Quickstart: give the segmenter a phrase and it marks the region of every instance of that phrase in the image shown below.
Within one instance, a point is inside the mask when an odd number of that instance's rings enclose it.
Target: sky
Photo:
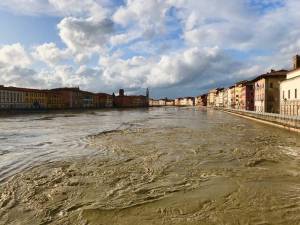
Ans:
[[[128,94],[144,94],[146,88],[150,88],[150,94],[153,98],[195,96],[206,92],[212,88],[229,86],[238,81],[252,78],[273,69],[291,69],[293,56],[300,53],[300,0],[132,0],[0,0],[0,84],[7,86],[16,86],[38,88],[71,87],[76,86],[88,91],[112,93],[123,87]]]

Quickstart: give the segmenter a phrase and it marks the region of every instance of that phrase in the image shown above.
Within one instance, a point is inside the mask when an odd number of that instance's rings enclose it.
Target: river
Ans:
[[[99,110],[83,112],[67,112],[0,117],[0,224],[76,224],[106,225],[192,224],[231,224],[300,224],[300,138],[298,134],[217,111],[194,108],[184,108],[167,107],[159,108],[124,110]]]

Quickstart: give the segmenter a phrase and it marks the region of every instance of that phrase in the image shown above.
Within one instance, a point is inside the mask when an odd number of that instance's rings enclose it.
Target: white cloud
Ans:
[[[59,34],[61,38],[68,48],[74,52],[81,55],[89,55],[95,52],[104,51],[105,46],[107,43],[110,35],[113,31],[113,22],[108,19],[104,19],[99,21],[92,18],[82,19],[75,18],[71,17],[67,17],[62,20],[58,25],[59,30]]]
[[[32,54],[36,60],[44,62],[50,66],[54,66],[54,65],[63,63],[66,60],[71,58],[72,57],[71,52],[67,49],[62,50],[57,47],[55,43],[45,43],[45,44],[35,47],[35,51]]]
[[[61,16],[61,17],[65,16],[88,17],[92,17],[95,19],[102,19],[106,16],[109,11],[106,8],[106,6],[110,6],[109,0],[49,0],[0,0],[0,8],[7,11],[11,11],[19,14],[32,15],[40,15]]]
[[[149,59],[136,56],[126,60],[110,58],[101,58],[100,65],[103,70],[102,80],[105,84],[116,88],[123,87],[129,88],[150,87],[154,88],[181,85],[185,85],[195,80],[211,80],[211,82],[215,82],[215,80],[226,79],[227,72],[233,72],[240,67],[240,64],[234,61],[217,48],[192,48],[184,51],[168,55],[164,55],[158,60],[153,58]]]
[[[212,86],[253,76],[270,68],[288,67],[292,56],[296,53],[300,53],[300,25],[298,21],[300,6],[300,0],[266,0],[262,1],[254,0],[232,0],[228,1],[216,0],[128,0],[116,9],[109,0],[87,0],[83,1],[71,0],[2,0],[0,4],[0,8],[25,13],[58,15],[64,17],[57,26],[60,38],[66,46],[60,49],[53,43],[48,43],[35,47],[33,54],[35,61],[43,61],[51,67],[37,72],[31,68],[34,63],[23,47],[19,44],[0,47],[0,67],[2,74],[1,82],[17,82],[23,76],[29,83],[34,81],[47,86],[57,86],[80,85],[91,90],[105,89],[110,90],[122,87],[133,89],[149,87],[156,88],[175,87],[179,85],[197,87]],[[162,44],[173,44],[167,51],[162,50]],[[99,65],[95,64],[95,59],[92,55],[100,58]],[[239,61],[235,59],[243,55]]]
[[[70,16],[83,17],[81,16],[87,17],[91,17],[95,20],[102,20],[106,18],[108,13],[107,9],[103,7],[100,1],[88,0],[81,1],[75,0],[49,0],[50,5],[52,5],[57,11],[61,12],[65,15]]]
[[[136,32],[130,32],[126,33],[118,34],[111,36],[110,40],[110,44],[113,46],[122,45],[122,44],[126,44],[138,38],[139,36],[140,35]]]
[[[26,68],[17,66],[8,66],[6,67],[0,67],[0,84],[3,84],[7,86],[11,86],[32,87],[39,88],[44,85],[43,84],[40,80],[36,78],[37,74],[33,69]]]
[[[19,66],[23,67],[27,66],[31,64],[31,60],[29,56],[21,44],[17,43],[15,43],[17,44],[0,46],[0,67],[11,66]]]
[[[125,6],[120,7],[113,15],[113,21],[116,23],[121,25],[125,27],[132,25],[140,30],[140,32],[144,34],[144,36],[148,37],[165,32],[165,26],[166,14],[168,10],[171,6],[168,1],[162,0],[149,0],[145,1],[137,0],[128,0]]]

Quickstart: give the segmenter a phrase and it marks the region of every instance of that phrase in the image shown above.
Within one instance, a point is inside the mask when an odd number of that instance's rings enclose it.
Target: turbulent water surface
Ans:
[[[254,122],[221,112],[201,110],[196,108],[151,108],[153,109],[92,111],[81,113],[60,113],[4,117],[0,118],[0,225],[17,224],[75,224],[108,225],[117,224],[123,225],[181,224],[213,224],[217,225],[252,224],[300,224],[300,138],[298,134]]]

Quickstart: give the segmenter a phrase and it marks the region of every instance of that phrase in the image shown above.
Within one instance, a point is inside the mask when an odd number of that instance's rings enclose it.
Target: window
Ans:
[[[290,99],[290,90],[288,90],[288,99]]]
[[[285,91],[283,91],[283,96],[282,94],[284,100],[285,98]]]
[[[295,99],[297,99],[297,89],[295,89]]]
[[[273,88],[273,83],[271,81],[270,86],[270,88]]]

